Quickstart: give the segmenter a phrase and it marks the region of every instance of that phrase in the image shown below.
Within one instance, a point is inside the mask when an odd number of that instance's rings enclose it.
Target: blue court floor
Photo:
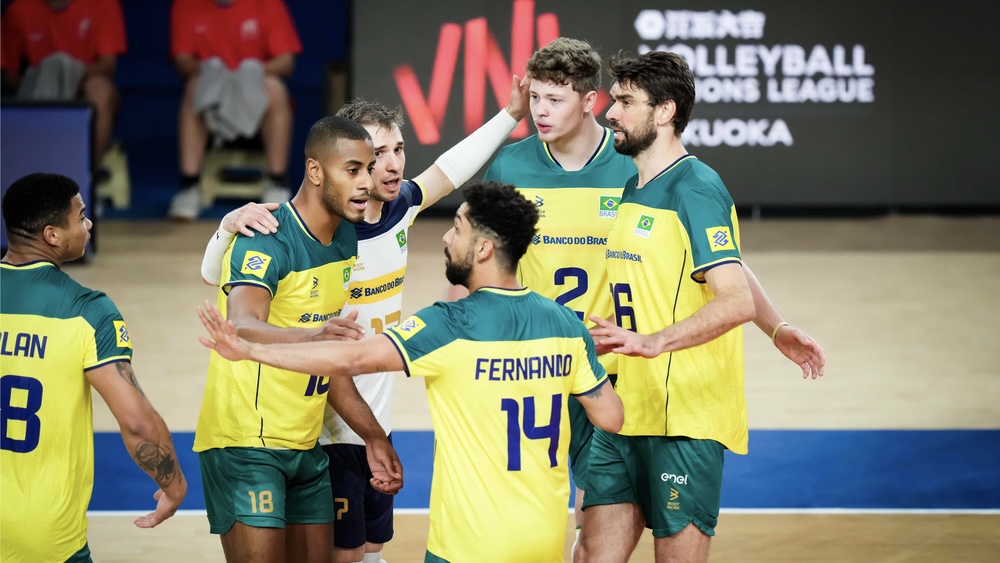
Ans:
[[[727,453],[722,502],[724,509],[833,509],[938,510],[1000,510],[1000,430],[883,430],[871,431],[837,430],[758,430],[750,432],[750,454],[743,457]],[[137,511],[152,510],[155,485],[131,460],[118,433],[100,432],[95,435],[95,483],[91,511]],[[392,438],[404,465],[405,486],[396,499],[396,509],[427,509],[432,471],[433,433],[429,431],[397,431]],[[193,432],[180,432],[173,435],[182,467],[190,483],[183,510],[205,509],[196,453],[192,452]]]

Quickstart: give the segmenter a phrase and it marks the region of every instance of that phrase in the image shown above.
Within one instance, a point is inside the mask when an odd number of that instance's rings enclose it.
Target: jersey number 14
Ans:
[[[508,466],[507,471],[521,471],[521,442],[522,428],[524,437],[530,440],[549,439],[548,454],[551,467],[556,467],[558,463],[557,455],[559,442],[561,416],[563,400],[563,394],[556,394],[552,396],[550,422],[543,426],[536,426],[535,403],[535,397],[530,396],[522,399],[524,407],[523,412],[523,428],[521,422],[521,404],[517,399],[509,398],[501,399],[501,410],[507,413]]]

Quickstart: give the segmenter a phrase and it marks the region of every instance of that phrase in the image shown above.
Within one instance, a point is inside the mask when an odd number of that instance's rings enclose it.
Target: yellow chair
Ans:
[[[252,146],[242,143],[206,149],[202,170],[200,188],[201,202],[204,207],[210,207],[216,199],[225,198],[255,200],[260,201],[269,184],[266,157],[259,145]]]
[[[109,172],[109,176],[99,182],[95,188],[96,195],[100,198],[110,200],[113,209],[124,209],[130,207],[130,182],[126,152],[118,142],[112,144],[103,156],[101,166]]]

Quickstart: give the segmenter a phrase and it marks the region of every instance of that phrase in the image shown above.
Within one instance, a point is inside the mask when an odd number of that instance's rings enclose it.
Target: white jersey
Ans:
[[[358,311],[357,323],[369,330],[368,335],[378,334],[400,322],[403,284],[406,270],[408,249],[407,241],[408,229],[420,210],[424,199],[423,189],[410,179],[401,184],[399,197],[384,204],[378,223],[357,223],[358,255],[350,281],[348,302],[340,316],[346,316],[353,311]],[[354,381],[360,393],[387,434],[391,432],[391,413],[393,378],[392,371],[355,376]],[[320,444],[348,444],[365,445],[363,441],[331,407],[327,404]]]

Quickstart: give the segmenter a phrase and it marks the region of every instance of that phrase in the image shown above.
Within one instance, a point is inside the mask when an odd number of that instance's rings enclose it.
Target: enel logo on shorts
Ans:
[[[683,475],[677,475],[669,473],[662,473],[661,476],[661,480],[665,482],[671,482],[675,484],[684,485],[688,484],[689,477],[687,474]]]

